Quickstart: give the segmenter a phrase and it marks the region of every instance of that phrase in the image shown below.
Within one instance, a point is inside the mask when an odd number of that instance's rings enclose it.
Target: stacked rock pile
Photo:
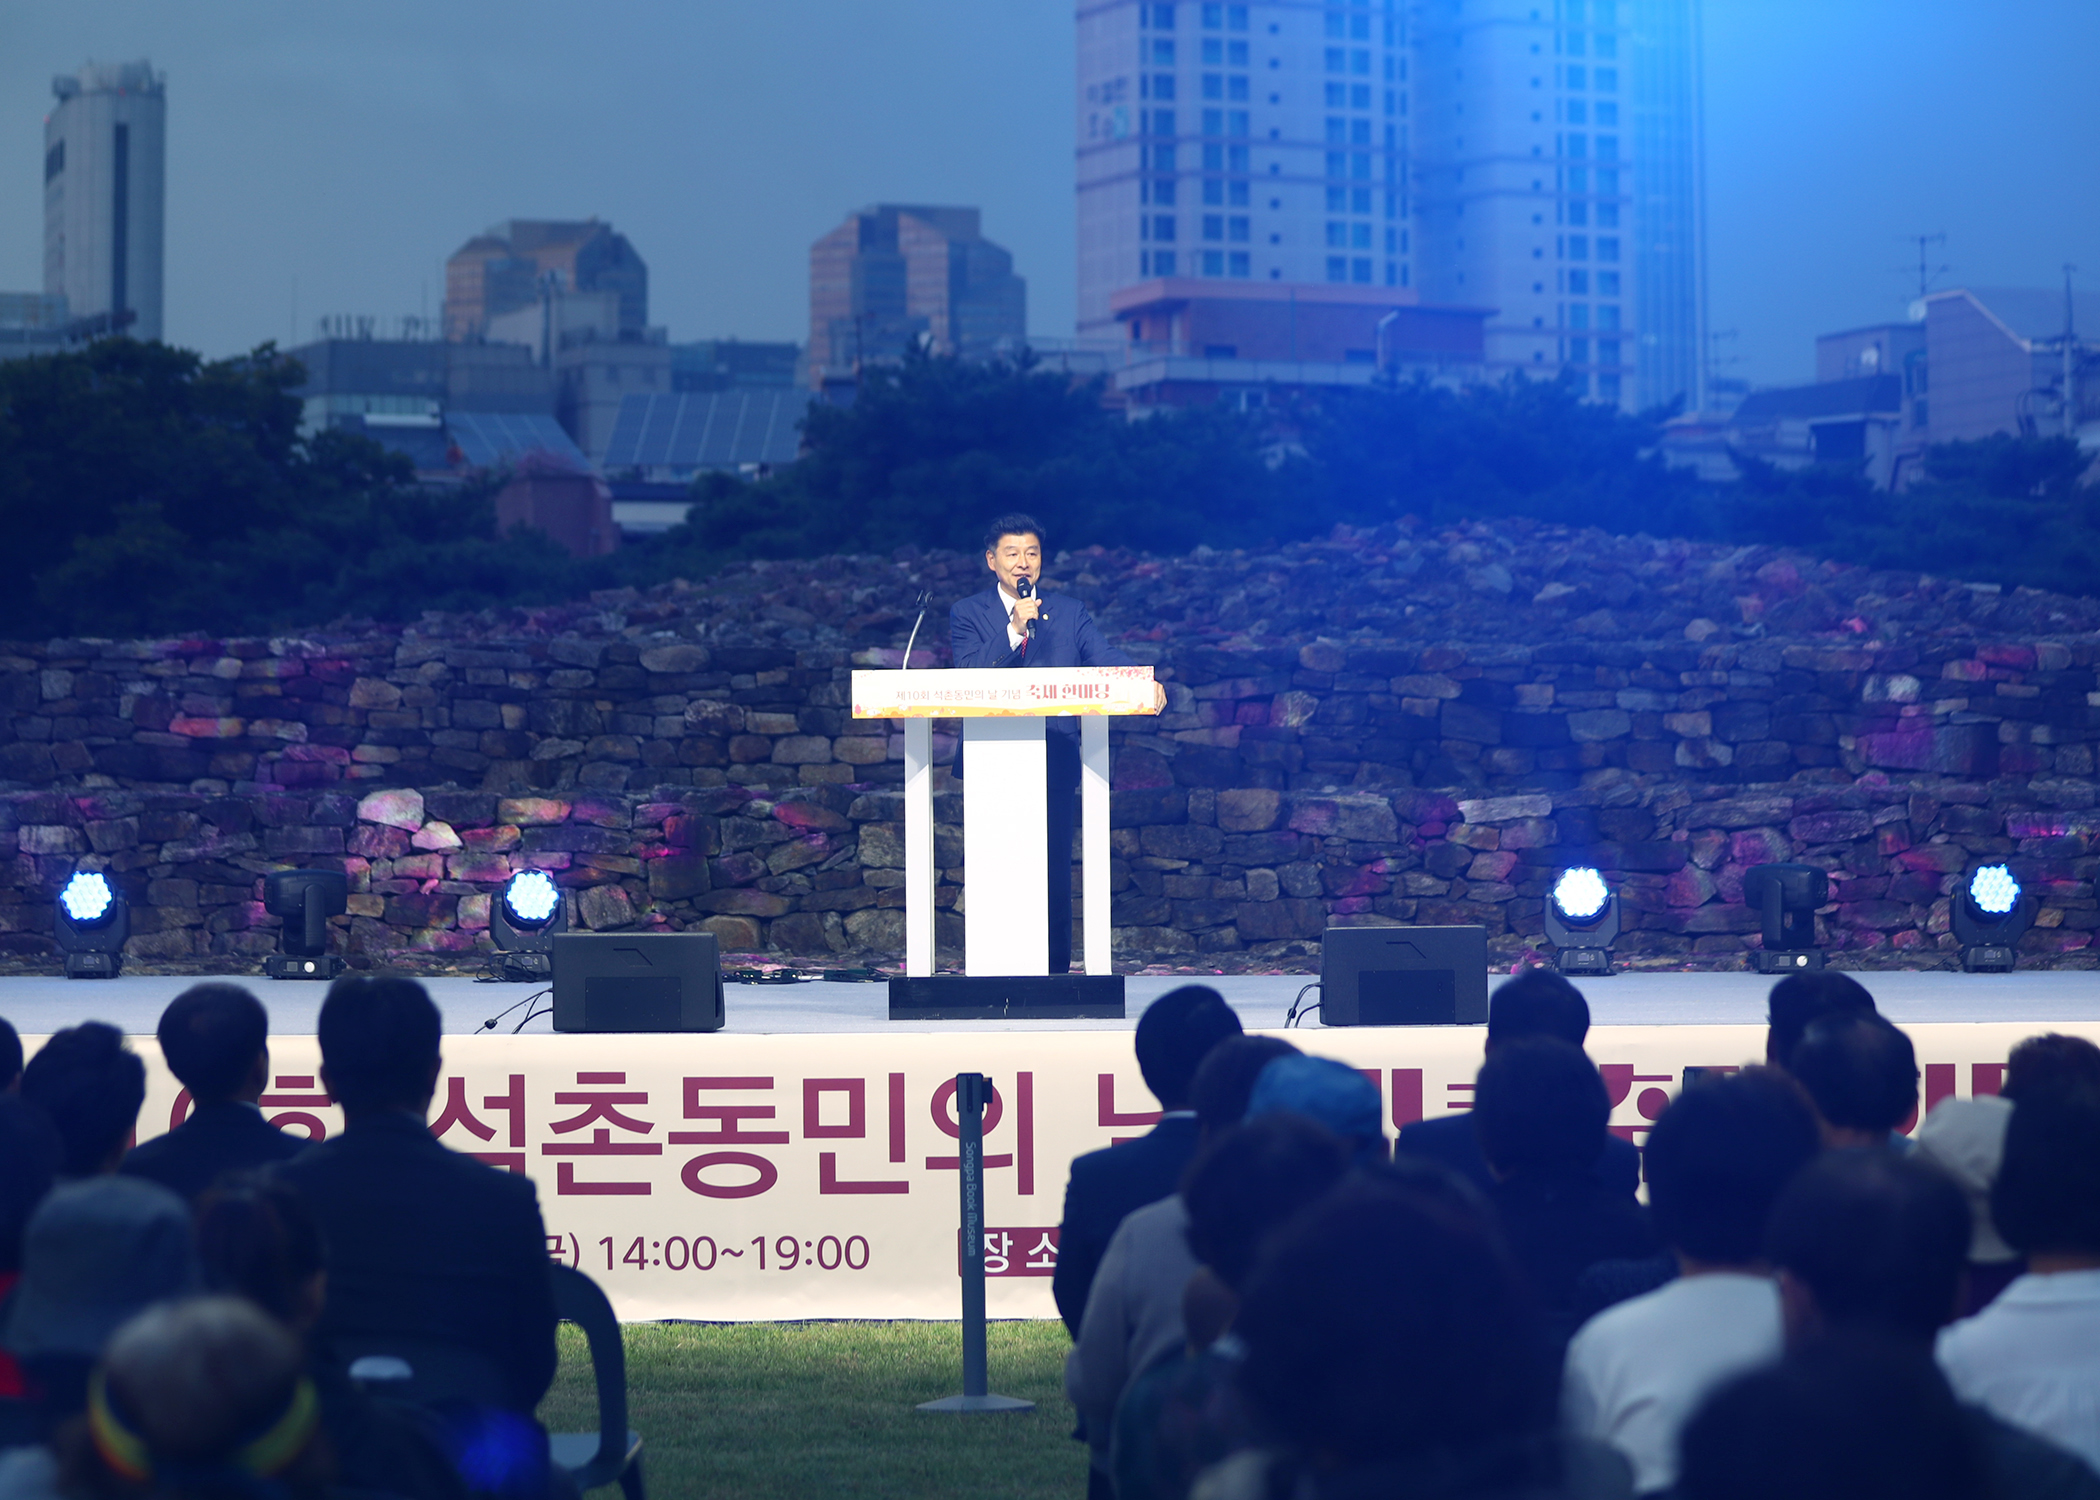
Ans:
[[[1305,967],[1329,922],[1483,922],[1504,957],[1538,940],[1545,884],[1563,861],[1599,863],[1625,893],[1627,954],[1667,963],[1733,963],[1756,935],[1738,896],[1748,864],[1797,857],[1832,869],[1828,942],[1870,961],[1926,961],[1948,949],[1947,894],[1975,860],[2008,856],[2044,902],[2029,951],[2058,964],[2096,958],[2100,602],[1843,568],[1768,549],[1733,549],[1506,523],[1427,533],[1392,527],[1254,553],[1153,558],[1096,550],[1059,557],[1051,577],[1170,685],[1167,715],[1117,724],[1115,944],[1123,962]],[[334,628],[284,640],[18,643],[0,653],[0,846],[15,856],[0,887],[0,952],[48,953],[52,892],[76,863],[107,867],[135,902],[133,954],[173,965],[270,948],[275,925],[255,904],[267,868],[341,862],[354,882],[348,943],[373,961],[461,961],[485,946],[489,894],[518,867],[555,869],[585,927],[710,927],[731,951],[890,960],[901,948],[900,748],[885,726],[847,716],[849,671],[898,663],[921,587],[936,599],[913,664],[946,664],[944,608],[985,578],[977,558],[906,551],[893,558],[739,565],[701,584],[605,594],[573,606]],[[959,944],[959,797],[945,792],[938,808],[943,942]]]

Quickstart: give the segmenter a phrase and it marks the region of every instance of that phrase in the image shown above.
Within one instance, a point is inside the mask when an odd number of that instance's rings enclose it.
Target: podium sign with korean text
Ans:
[[[1063,1190],[1073,1156],[1143,1134],[1159,1116],[1138,1074],[1127,1029],[783,1035],[447,1037],[430,1126],[443,1144],[535,1180],[553,1257],[589,1272],[626,1320],[953,1319],[957,1303],[955,1074],[981,1070],[995,1086],[985,1117],[988,1308],[993,1317],[1048,1318]],[[1480,1027],[1412,1027],[1292,1031],[1293,1042],[1362,1070],[1382,1094],[1388,1128],[1468,1106],[1482,1050]],[[1593,1027],[1588,1047],[1608,1083],[1614,1131],[1639,1144],[1691,1067],[1731,1069],[1763,1054],[1761,1026]],[[1996,1093],[2009,1048],[2036,1023],[1914,1025],[1925,1107],[1947,1096]],[[315,1037],[272,1037],[272,1085],[260,1104],[279,1127],[317,1139],[341,1131],[341,1117],[320,1087]],[[150,1073],[139,1137],[158,1134],[187,1116],[189,1104],[148,1036],[132,1038]],[[2051,1022],[2048,1028],[2100,1039],[2100,1024]]]
[[[1023,669],[857,670],[851,675],[852,716],[857,719],[897,719],[1083,715],[1115,716],[1153,713],[1153,669],[1149,666]]]

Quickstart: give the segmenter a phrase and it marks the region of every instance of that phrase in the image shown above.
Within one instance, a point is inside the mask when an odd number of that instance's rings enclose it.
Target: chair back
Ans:
[[[624,1351],[620,1326],[606,1295],[586,1273],[554,1261],[549,1267],[558,1318],[578,1325],[585,1334],[591,1358],[598,1398],[600,1446],[599,1461],[612,1463],[616,1474],[628,1451],[629,1437]],[[596,1482],[609,1482],[610,1475]]]

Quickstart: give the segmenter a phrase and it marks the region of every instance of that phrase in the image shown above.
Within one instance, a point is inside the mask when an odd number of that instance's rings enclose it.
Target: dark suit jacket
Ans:
[[[1007,659],[1013,650],[1007,642],[1008,608],[996,583],[980,593],[965,597],[951,607],[951,642],[953,665],[958,668],[1030,667],[1034,668],[1118,665],[1136,665],[1135,660],[1109,642],[1080,601],[1061,593],[1046,597],[1047,619],[1041,620],[1025,655]],[[1064,736],[1076,744],[1079,732],[1077,716],[1048,716],[1048,732]],[[963,775],[962,747],[958,745],[952,775]],[[1065,779],[1077,784],[1076,760]]]
[[[1597,1263],[1653,1256],[1661,1247],[1643,1206],[1599,1184],[1591,1174],[1578,1170],[1562,1174],[1521,1174],[1497,1183],[1488,1196],[1508,1243],[1537,1300],[1540,1314],[1542,1372],[1557,1386],[1567,1344],[1582,1319],[1576,1283],[1584,1270]]]
[[[1129,1212],[1173,1194],[1196,1148],[1198,1129],[1193,1114],[1162,1120],[1144,1137],[1082,1155],[1073,1161],[1065,1197],[1052,1291],[1060,1315],[1076,1338],[1093,1280],[1112,1235]]]
[[[1394,1154],[1431,1161],[1470,1181],[1483,1195],[1492,1192],[1495,1182],[1479,1144],[1469,1113],[1459,1113],[1412,1123],[1400,1129]],[[1617,1136],[1608,1136],[1605,1148],[1592,1169],[1592,1176],[1603,1186],[1630,1199],[1637,1196],[1640,1177],[1640,1155],[1637,1146]]]
[[[306,1193],[321,1224],[329,1255],[328,1298],[318,1335],[329,1344],[355,1346],[390,1337],[442,1345],[479,1355],[501,1373],[510,1407],[529,1415],[550,1385],[557,1365],[555,1312],[544,1227],[531,1181],[481,1164],[434,1141],[421,1120],[403,1113],[361,1119],[340,1135],[310,1148],[279,1170]]]
[[[119,1172],[159,1183],[193,1204],[222,1174],[258,1169],[291,1159],[306,1147],[307,1141],[271,1126],[256,1107],[245,1102],[229,1101],[198,1106],[189,1118],[172,1131],[139,1145],[125,1156]]]

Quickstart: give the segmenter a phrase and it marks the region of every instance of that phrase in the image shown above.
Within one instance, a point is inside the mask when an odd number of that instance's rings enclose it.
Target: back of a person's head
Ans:
[[[1555,970],[1535,966],[1501,984],[1490,997],[1486,1041],[1491,1048],[1522,1037],[1545,1036],[1559,1038],[1579,1048],[1584,1044],[1591,1019],[1587,1001],[1573,983]]]
[[[1341,1180],[1350,1166],[1346,1147],[1331,1131],[1301,1116],[1278,1113],[1255,1119],[1227,1131],[1189,1166],[1182,1193],[1189,1217],[1189,1248],[1230,1287],[1242,1286],[1266,1237]]]
[[[168,1068],[199,1103],[216,1103],[235,1097],[268,1042],[268,1016],[261,1002],[243,986],[225,982],[208,982],[188,988],[168,1005],[158,1022],[157,1035]]]
[[[1203,985],[1186,985],[1167,993],[1148,1007],[1139,1019],[1134,1040],[1137,1061],[1146,1085],[1167,1109],[1186,1108],[1194,1075],[1213,1047],[1227,1038],[1243,1034],[1238,1017],[1215,990]]]
[[[1840,1012],[1876,1013],[1875,1002],[1866,988],[1850,975],[1833,969],[1786,976],[1774,985],[1768,996],[1768,1060],[1783,1067],[1811,1022],[1822,1016]]]
[[[269,1173],[245,1173],[224,1180],[201,1197],[196,1208],[196,1242],[205,1286],[212,1291],[246,1297],[282,1322],[295,1327],[316,1309],[308,1305],[315,1279],[326,1267],[321,1229],[303,1192],[285,1180]]]
[[[1548,1418],[1535,1355],[1533,1324],[1513,1264],[1487,1214],[1371,1176],[1356,1176],[1295,1219],[1271,1240],[1248,1281],[1234,1329],[1247,1347],[1242,1386],[1268,1425],[1287,1441],[1353,1467],[1440,1449],[1474,1449],[1531,1432]]]
[[[54,1033],[24,1067],[21,1096],[43,1110],[57,1127],[63,1148],[61,1171],[67,1176],[85,1176],[105,1169],[131,1136],[146,1090],[144,1064],[125,1044],[122,1032],[104,1022],[87,1022]]]
[[[379,1110],[417,1106],[425,1098],[439,1053],[442,1025],[440,1015],[420,982],[399,976],[348,975],[333,982],[320,1010],[317,1031],[331,1095],[348,1110]]]
[[[2006,1242],[2026,1255],[2100,1255],[2100,1092],[2074,1087],[2041,1088],[2016,1103],[2007,1126],[2003,1158],[1991,1195],[1993,1217]]]
[[[1267,1065],[1277,1058],[1297,1054],[1298,1049],[1283,1039],[1254,1035],[1230,1036],[1215,1045],[1198,1068],[1190,1086],[1188,1100],[1204,1130],[1214,1135],[1240,1122],[1245,1117],[1256,1080]]]
[[[1927,1338],[1953,1316],[1971,1235],[1969,1208],[1960,1188],[1940,1170],[1891,1152],[1833,1152],[1805,1167],[1780,1195],[1773,1209],[1766,1244],[1771,1263],[1810,1292],[1825,1329],[1865,1329],[1892,1337]]]
[[[1677,1495],[1684,1500],[1980,1500],[1988,1492],[1984,1456],[1959,1405],[1925,1349],[1916,1345],[1845,1338],[1823,1341],[1724,1385],[1708,1398],[1682,1431]]]
[[[1918,1105],[1918,1073],[1913,1045],[1905,1033],[1880,1016],[1856,1011],[1823,1016],[1810,1024],[1788,1058],[1787,1071],[1805,1088],[1823,1122],[1836,1128],[1876,1133],[1896,1131]]]
[[[17,1086],[23,1069],[24,1055],[22,1044],[16,1028],[4,1018],[0,1018],[0,1093],[11,1091]]]
[[[284,1328],[241,1297],[201,1296],[153,1307],[125,1324],[112,1338],[91,1397],[89,1419],[94,1454],[113,1472],[160,1496],[213,1497],[299,1496],[322,1493],[328,1477],[325,1453],[314,1441],[319,1415],[315,1390],[305,1375],[299,1345]]]
[[[1292,1113],[1317,1123],[1341,1140],[1356,1163],[1369,1166],[1389,1160],[1389,1149],[1383,1132],[1380,1090],[1360,1072],[1336,1060],[1292,1054],[1272,1059],[1261,1071],[1250,1094],[1245,1116],[1249,1121],[1279,1112]]]
[[[32,1214],[23,1236],[21,1276],[8,1307],[5,1336],[8,1347],[24,1356],[95,1357],[118,1326],[135,1313],[160,1301],[194,1292],[199,1280],[189,1206],[159,1184],[124,1175],[99,1174],[53,1186]]]
[[[1793,1084],[1766,1069],[1753,1070],[1687,1087],[1667,1107],[1647,1139],[1645,1160],[1652,1212],[1664,1241],[1693,1260],[1738,1265],[1754,1261],[1762,1254],[1765,1226],[1774,1201],[1787,1182],[1820,1152],[1821,1142],[1814,1116]]]
[[[2003,1097],[2016,1101],[2045,1088],[2073,1087],[2100,1092],[2100,1047],[2082,1037],[2051,1033],[2026,1038],[2012,1048],[2000,1092]]]
[[[12,1095],[0,1094],[0,1276],[20,1268],[23,1237],[27,1224],[53,1184],[60,1162],[61,1149],[58,1134],[42,1110]]]
[[[1609,1098],[1597,1069],[1580,1049],[1561,1039],[1536,1036],[1502,1044],[1489,1053],[1477,1076],[1471,1120],[1487,1160],[1501,1175],[1579,1170],[1589,1167],[1604,1150],[1610,1111]]]

